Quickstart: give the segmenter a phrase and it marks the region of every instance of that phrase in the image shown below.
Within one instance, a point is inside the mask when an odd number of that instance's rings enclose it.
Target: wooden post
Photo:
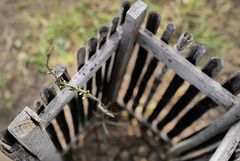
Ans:
[[[60,161],[62,160],[59,153],[57,151],[47,133],[43,124],[37,114],[34,113],[30,108],[26,107],[13,121],[8,127],[9,132],[26,148],[31,152],[38,157],[39,160],[46,161]]]
[[[143,94],[144,93],[147,86],[148,81],[152,75],[156,68],[159,62],[157,58],[153,57],[150,62],[144,75],[139,86],[137,94],[134,100],[132,107],[134,111],[138,105],[141,98]],[[161,37],[161,39],[164,43],[168,44],[170,41],[174,31],[175,31],[175,26],[172,24],[168,24],[166,28]]]
[[[130,83],[123,100],[126,105],[131,98],[135,87],[143,70],[143,68],[147,59],[148,50],[147,52],[143,47],[139,47],[138,54],[131,77]],[[151,11],[148,16],[148,17],[146,25],[146,29],[153,33],[154,34],[156,34],[157,30],[159,27],[161,21],[161,17],[160,14],[154,11]]]
[[[122,34],[122,38],[116,55],[114,64],[111,76],[111,81],[109,87],[110,91],[109,89],[108,98],[109,96],[111,102],[115,102],[117,96],[127,67],[133,48],[136,36],[137,36],[139,28],[143,21],[146,14],[147,9],[147,5],[141,1],[139,0],[129,9],[126,15],[126,18],[122,28],[123,33]]]

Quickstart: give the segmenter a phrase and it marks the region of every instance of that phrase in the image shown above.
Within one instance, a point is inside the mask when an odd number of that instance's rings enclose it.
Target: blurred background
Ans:
[[[41,87],[51,82],[50,76],[46,74],[47,70],[44,66],[46,55],[54,43],[54,54],[50,63],[52,67],[60,65],[67,66],[72,77],[76,71],[76,50],[80,47],[85,46],[85,42],[89,37],[96,36],[97,29],[102,25],[108,25],[113,17],[118,15],[118,10],[121,0],[91,0],[50,0],[46,1],[38,0],[1,0],[0,3],[0,129],[4,128],[10,123],[20,110],[27,106],[33,109],[33,102],[39,98],[39,91]],[[182,32],[187,31],[194,34],[194,42],[202,43],[206,48],[206,55],[199,65],[202,66],[211,57],[219,57],[223,59],[225,63],[225,67],[217,80],[223,80],[232,73],[240,70],[240,14],[240,0],[171,0],[145,0],[149,7],[149,11],[153,10],[159,12],[162,17],[161,27],[158,31],[158,38],[168,23],[172,23],[177,27],[171,44],[175,43]]]

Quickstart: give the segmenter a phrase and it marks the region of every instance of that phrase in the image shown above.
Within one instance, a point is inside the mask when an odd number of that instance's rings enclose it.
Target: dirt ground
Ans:
[[[27,5],[20,3],[16,0],[1,0],[0,3],[0,59],[0,129],[6,127],[18,113],[22,109],[27,106],[33,109],[33,104],[35,100],[39,100],[39,91],[44,85],[51,84],[50,77],[47,75],[37,71],[32,64],[26,64],[25,62],[26,56],[22,48],[29,40],[24,39],[24,31],[30,30],[31,28],[24,16],[24,12],[26,11],[32,14],[36,13],[45,7],[39,0],[35,1],[29,0]],[[101,160],[139,160],[143,161],[148,160],[163,160],[164,156],[159,155],[159,151],[155,150],[161,145],[156,144],[155,137],[148,137],[152,135],[151,133],[142,134],[139,128],[132,128],[135,126],[124,126],[120,128],[113,126],[109,127],[110,136],[103,140],[101,126],[96,126],[87,132],[89,136],[85,137],[85,139],[79,141],[79,145],[73,149],[81,152],[74,156],[73,160],[90,161],[90,160],[94,161],[103,158]],[[240,70],[240,44],[238,40],[232,48],[219,56],[224,60],[225,66],[220,76],[217,77],[217,81],[220,82],[233,73]],[[229,25],[224,23],[229,17],[229,15],[225,17],[223,13],[213,22],[218,33],[226,36],[226,41],[230,43],[239,39],[240,36],[239,23],[238,26]],[[228,12],[233,20],[240,22],[240,15],[239,17],[240,6],[238,0],[233,0],[234,10]],[[59,0],[61,6],[66,7],[78,2],[77,0],[65,1]],[[224,7],[220,3],[215,5],[221,5],[213,10],[217,13],[223,12]],[[207,57],[218,56],[217,53],[212,53],[213,51],[207,49]],[[73,75],[75,71],[75,64],[69,67],[70,74]],[[8,160],[0,152],[0,160],[3,161]],[[55,1],[49,1],[49,3],[53,3]],[[123,123],[127,120],[123,118]],[[51,8],[47,9],[50,13]],[[96,142],[96,144],[92,144],[92,142]],[[121,142],[121,146],[117,146]]]

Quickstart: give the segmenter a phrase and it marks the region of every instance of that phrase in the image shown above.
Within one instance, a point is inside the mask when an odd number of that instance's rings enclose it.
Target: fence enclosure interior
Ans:
[[[200,70],[197,65],[206,52],[203,45],[197,44],[192,45],[186,56],[182,56],[193,40],[193,35],[185,32],[180,37],[173,47],[169,45],[175,29],[174,25],[170,23],[162,33],[161,39],[155,36],[161,21],[161,16],[155,11],[149,12],[145,28],[141,27],[147,12],[147,5],[139,0],[131,8],[131,1],[125,0],[121,5],[118,16],[113,18],[109,26],[103,26],[98,29],[97,37],[90,37],[86,43],[86,47],[82,47],[77,50],[77,72],[74,77],[70,77],[65,67],[61,66],[54,68],[58,77],[63,77],[69,84],[89,90],[105,104],[111,104],[110,110],[119,107],[127,111],[130,115],[129,119],[137,119],[143,127],[150,130],[161,139],[162,144],[170,145],[168,156],[175,160],[240,160],[239,146],[240,126],[239,118],[240,114],[240,101],[236,96],[240,91],[240,73],[236,72],[219,85],[213,78],[223,69],[223,61],[219,58],[211,58]],[[62,155],[66,154],[77,141],[82,132],[88,129],[94,120],[93,111],[98,111],[96,102],[88,98],[83,100],[77,91],[70,91],[66,88],[60,89],[58,95],[52,86],[46,86],[41,89],[40,94],[42,101],[34,101],[36,113],[27,107],[16,117],[8,127],[1,132],[1,140],[4,144],[0,146],[0,150],[12,160],[31,160],[58,161],[62,160]],[[218,115],[212,120],[192,131],[192,126],[198,124],[209,111],[216,111],[217,107],[222,108],[224,112]],[[64,140],[59,139],[56,126],[61,130]],[[70,136],[71,126],[74,132],[74,139]],[[66,117],[66,110],[70,111],[70,117]],[[182,134],[187,131],[187,135]]]

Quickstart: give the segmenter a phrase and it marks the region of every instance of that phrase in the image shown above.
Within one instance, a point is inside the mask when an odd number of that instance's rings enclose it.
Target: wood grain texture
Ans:
[[[8,127],[9,132],[26,148],[35,155],[40,159],[38,160],[49,161],[60,161],[62,160],[60,155],[57,151],[52,142],[48,136],[48,135],[43,124],[37,114],[34,113],[30,108],[26,107],[11,123]]]
[[[97,49],[98,39],[96,37],[92,37],[88,39],[86,45],[86,55],[85,60],[86,62],[95,54]],[[92,99],[88,98],[87,101],[88,99],[88,109],[87,120],[90,120],[92,117],[94,109],[95,111],[96,109],[96,104]],[[93,77],[92,77],[88,80],[87,85],[87,90],[88,90],[92,93],[93,86],[93,82],[95,81]],[[100,66],[99,70],[101,68]],[[97,73],[93,74],[96,75],[96,74]]]
[[[55,118],[64,136],[64,138],[67,144],[69,144],[71,140],[70,135],[70,131],[65,117],[65,113],[63,109]],[[40,94],[41,98],[46,101],[45,104],[47,105],[55,98],[56,94],[56,93],[53,87],[51,86],[46,86],[41,89]],[[53,139],[55,146],[56,144],[59,149],[59,145],[56,138],[55,129],[54,131],[53,126],[51,126],[47,128],[48,133],[49,132],[51,132],[51,139]],[[64,71],[63,67],[58,70],[56,67],[56,74],[60,76],[61,72],[62,74],[61,70]],[[68,79],[69,75],[68,76],[67,74],[63,76],[64,79]]]
[[[240,104],[236,104],[238,105],[234,105],[229,111],[224,114],[217,120],[206,128],[197,134],[190,138],[176,144],[170,149],[169,154],[171,156],[176,156],[182,153],[183,152],[188,150],[208,140],[218,134],[229,128],[230,128],[230,126],[238,120],[240,119]]]
[[[164,118],[161,122],[159,122],[157,126],[160,131],[165,125],[171,121],[187,106],[199,92],[199,90],[195,87],[192,85],[190,85],[186,91],[172,108]],[[221,70],[223,67],[223,61],[219,58],[211,58],[203,68],[202,71],[210,77],[212,78],[216,76]]]
[[[78,71],[82,68],[85,63],[85,59],[86,49],[85,47],[81,47],[77,50],[76,55],[77,53],[77,71]],[[85,120],[84,106],[83,104],[82,95],[81,97],[78,93],[77,99],[79,108],[79,113],[80,119],[78,119],[82,122],[79,122],[83,125],[81,126],[84,126]]]
[[[147,9],[147,5],[141,1],[137,1],[127,12],[125,21],[122,27],[122,32],[123,30],[121,41],[119,45],[118,51],[116,54],[114,63],[111,76],[111,80],[109,86],[109,88],[113,90],[108,92],[108,97],[110,98],[111,102],[115,102],[123,79],[123,77],[126,71],[128,63],[132,53],[135,40],[136,37],[138,33],[139,28],[143,21],[146,14]]]
[[[42,88],[41,88],[40,92],[40,96],[43,101],[45,104],[46,105],[47,105],[53,100],[56,95],[56,93],[53,87],[51,86],[46,86]],[[53,143],[60,153],[61,152],[63,151],[63,148],[57,136],[56,130],[55,130],[53,125],[51,122],[47,127],[45,126],[48,133],[50,137],[50,138],[53,142]],[[60,115],[62,115],[62,111],[61,110]],[[38,110],[38,112],[40,115],[41,113],[40,111],[40,114]],[[46,108],[45,106],[44,110]]]
[[[0,150],[1,152],[12,160],[17,161],[39,161],[39,159],[27,150],[22,145],[18,143],[16,143],[10,148],[12,149],[9,149],[0,144]]]
[[[140,45],[146,49],[155,56],[158,60],[163,62],[164,63],[170,68],[176,72],[179,76],[193,85],[212,99],[216,102],[221,106],[222,106],[226,109],[229,109],[238,102],[238,99],[232,94],[222,87],[222,86],[195,67],[183,57],[175,52],[171,47],[167,45],[162,41],[160,40],[151,33],[141,28],[137,37],[136,40]]]
[[[78,112],[79,114],[79,108],[78,103],[76,99],[76,97],[73,98],[73,99],[69,101],[68,105],[70,110],[73,124],[74,129],[74,133],[76,136],[79,132],[79,117]],[[59,66],[53,69],[53,70],[57,71],[56,72],[57,77],[60,78],[62,77],[66,82],[69,82],[71,79],[69,74],[66,68],[67,67]],[[63,128],[66,130],[62,132],[64,133],[69,131],[69,135],[70,137],[70,133],[69,128],[68,126]],[[62,122],[67,122],[62,120],[67,118],[60,117],[62,118],[61,120],[61,124],[63,124],[65,126],[68,124],[64,123]],[[54,77],[52,77],[54,82],[55,81],[56,81]],[[59,87],[61,86],[58,86],[60,90],[63,90]],[[57,121],[59,122],[58,119]],[[68,134],[64,134],[67,135],[68,135]],[[67,143],[69,143],[68,141]]]
[[[136,61],[134,67],[131,78],[130,83],[125,95],[124,100],[125,104],[127,104],[129,100],[130,100],[133,93],[133,91],[141,74],[146,61],[147,56],[148,52],[144,48],[140,47],[139,48]],[[153,33],[154,34],[156,34],[158,28],[160,24],[161,18],[160,14],[154,11],[151,11],[148,16],[148,17],[146,25],[146,29]]]
[[[221,142],[217,149],[214,153],[210,160],[211,161],[228,161],[232,155],[236,148],[239,143],[240,139],[240,123],[239,121],[233,125],[229,130]]]
[[[115,32],[107,42],[103,45],[101,49],[97,50],[95,55],[79,70],[71,80],[69,84],[76,86],[83,87],[87,82],[95,73],[100,67],[104,63],[105,63],[108,58],[115,52],[117,48],[121,38],[121,34],[119,32]],[[77,93],[76,91],[70,91],[66,89],[62,89],[58,94],[50,103],[46,108],[40,115],[45,127],[49,125],[52,120],[61,112],[63,108]]]
[[[112,70],[112,66],[114,61],[115,55],[115,51],[114,54],[108,59],[104,65],[105,65],[105,69],[103,73],[104,73],[103,80],[103,85],[102,98],[102,102],[105,104],[107,104],[108,100],[108,90],[109,92],[108,83],[109,85]],[[117,26],[119,21],[119,17],[115,17],[111,20],[107,36],[107,40],[109,39],[114,32],[116,32]]]
[[[169,85],[162,97],[158,103],[156,107],[150,116],[149,115],[148,122],[150,122],[151,123],[159,114],[162,110],[169,102],[176,92],[181,86],[184,82],[184,79],[183,79],[178,75],[176,73]],[[189,52],[187,58],[186,56],[186,60],[187,60],[195,66],[196,66],[204,54],[205,53],[205,49],[201,44],[197,44],[193,46]]]
[[[159,61],[158,62],[157,58],[153,57],[150,62],[146,71],[143,77],[139,86],[138,92],[137,95],[134,100],[133,106],[132,107],[134,111],[138,105],[141,98],[143,94],[144,93],[147,86],[148,81],[152,75],[157,66]],[[171,24],[169,24],[164,31],[162,37],[161,35],[161,40],[164,41],[167,45],[170,41],[170,37],[171,38],[175,29],[175,27]]]
[[[34,107],[38,115],[42,112],[45,108],[44,104],[40,101],[38,101],[38,100],[34,102]]]
[[[176,136],[189,126],[195,121],[199,118],[206,112],[210,109],[213,108],[217,107],[217,103],[216,103],[211,99],[208,97],[204,97],[193,106],[177,123],[172,130],[167,133],[168,137],[172,138]],[[227,78],[222,84],[223,88],[224,88],[230,92],[234,95],[237,95],[240,91],[240,72],[236,72]]]

